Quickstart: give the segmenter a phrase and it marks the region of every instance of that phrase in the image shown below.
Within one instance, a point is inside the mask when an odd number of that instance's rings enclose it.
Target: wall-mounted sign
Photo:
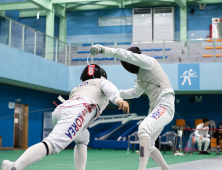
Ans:
[[[14,109],[15,105],[15,103],[13,102],[9,102],[8,105],[9,110],[10,109]]]
[[[181,90],[199,90],[200,88],[200,77],[199,64],[178,64],[178,88]]]
[[[15,99],[15,103],[16,101],[17,103],[22,101],[21,100],[20,98],[17,99]]]
[[[14,119],[15,123],[18,123],[18,118],[16,118]]]

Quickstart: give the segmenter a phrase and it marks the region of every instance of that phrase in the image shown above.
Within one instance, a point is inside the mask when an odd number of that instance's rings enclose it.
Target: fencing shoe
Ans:
[[[7,160],[4,160],[3,163],[2,161],[1,170],[16,170],[15,163]]]
[[[201,151],[199,151],[198,155],[203,154],[203,152]]]

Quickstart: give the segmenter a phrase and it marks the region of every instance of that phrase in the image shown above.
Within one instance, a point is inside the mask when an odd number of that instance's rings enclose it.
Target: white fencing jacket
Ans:
[[[203,129],[207,131],[195,130],[195,138],[199,138],[200,136],[204,138],[204,137],[208,137],[209,129],[209,127],[208,126],[204,127],[203,128],[204,123],[199,124],[196,128],[197,129]]]

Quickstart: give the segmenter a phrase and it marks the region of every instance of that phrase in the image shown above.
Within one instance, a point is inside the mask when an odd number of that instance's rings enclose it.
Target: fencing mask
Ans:
[[[139,69],[139,67],[135,65],[131,64],[121,60],[121,63],[124,68],[131,73],[136,74],[138,73]],[[130,51],[134,53],[141,54],[141,52],[139,48],[137,47],[131,47],[126,50]]]
[[[81,80],[84,82],[85,81],[89,79],[99,78],[103,77],[107,79],[107,75],[104,69],[103,69],[99,66],[96,64],[91,64],[86,67],[85,68],[82,73],[80,79]]]

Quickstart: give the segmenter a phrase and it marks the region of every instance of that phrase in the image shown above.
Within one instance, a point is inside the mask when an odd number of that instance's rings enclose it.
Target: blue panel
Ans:
[[[91,44],[82,44],[82,46],[91,46]]]
[[[1,39],[3,34],[2,30],[3,26],[2,25],[2,21],[3,21],[1,17],[0,18],[0,41],[2,44],[2,40]]]
[[[76,19],[76,17],[81,17],[86,18],[87,16],[90,20],[90,18],[105,17],[113,17],[128,16],[132,16],[132,8],[126,8],[122,9],[111,9],[97,10],[93,10],[77,11],[68,11],[67,14],[67,18],[71,19],[69,20]]]
[[[68,27],[67,28],[67,36],[72,35],[83,35],[100,34],[110,34],[127,33],[132,33],[132,25],[128,25],[124,26],[114,26],[100,27],[94,26],[96,27],[87,27],[84,29],[85,28],[74,27],[76,28]]]
[[[135,131],[137,131],[135,129],[137,128],[135,127],[139,128],[137,126],[139,125],[136,124],[134,125],[129,129],[121,135],[119,136],[124,137],[128,138],[126,137],[131,134]],[[134,131],[133,132],[133,130],[134,130]]]
[[[58,95],[32,90],[14,86],[4,84],[0,83],[0,136],[2,136],[3,143],[2,144],[3,147],[13,147],[13,143],[14,119],[14,109],[9,109],[8,106],[8,102],[14,102],[17,98],[21,99],[21,103],[29,105],[29,121],[28,128],[29,126],[28,133],[28,146],[34,145],[42,140],[42,129],[43,125],[42,125],[44,109],[52,108],[56,108],[55,107],[52,102],[55,101],[58,103],[60,103],[57,98]],[[67,98],[66,95],[65,98]]]
[[[192,5],[188,6],[188,26],[188,31],[193,30],[210,30],[210,26],[212,23],[212,18],[221,17],[222,11],[221,13],[222,4],[207,4],[205,9],[203,10],[199,9],[199,6],[197,5]],[[193,9],[194,9],[194,13],[195,14],[191,15],[190,10]],[[205,38],[207,37],[202,37]]]
[[[106,70],[107,74],[109,80],[113,82],[117,87],[120,86],[119,89],[131,88],[135,85],[134,82],[135,78],[136,80],[136,75],[132,74],[128,72],[120,65],[102,65],[101,67]],[[68,81],[69,81],[68,86],[69,86],[68,90],[70,91],[76,86],[81,83],[80,78],[80,76],[83,70],[86,66],[70,66],[69,69],[69,77],[70,77]],[[128,82],[131,82],[125,85],[122,85]],[[121,72],[121,75],[118,74]]]
[[[192,128],[194,128],[195,123],[195,119],[201,119],[205,117],[207,117],[210,119],[215,121],[216,122],[216,126],[218,126],[219,122],[222,122],[222,115],[220,109],[221,111],[221,105],[220,103],[222,99],[222,95],[201,95],[202,97],[202,102],[195,102],[190,102],[190,98],[195,98],[196,95],[176,95],[176,99],[178,99],[181,101],[180,102],[175,104],[176,112],[184,119],[185,119],[187,124]],[[173,121],[175,125],[176,123],[175,119],[179,119],[179,118],[176,114]]]
[[[143,51],[153,51],[153,49],[142,49],[144,50],[140,50]]]
[[[0,65],[1,70],[0,73],[0,77],[2,77],[19,81],[51,88],[60,90],[65,91],[67,90],[68,68],[67,66],[57,63],[29,53],[23,52],[19,50],[0,44],[0,52],[1,50],[0,57],[1,60]],[[7,65],[4,63],[8,63]]]
[[[194,5],[188,6],[187,11],[188,9],[187,17],[188,15],[188,30],[209,30],[209,27],[212,23],[212,18],[217,17],[221,17],[217,14],[221,13],[218,11],[221,9],[222,5],[216,4],[218,5],[211,5],[207,4],[206,7],[207,8],[203,10],[199,9],[199,7],[198,5]],[[195,14],[191,15],[190,10],[193,9],[194,9],[194,13]]]
[[[98,24],[98,18],[101,17],[113,17],[128,16],[132,16],[132,10],[131,8],[129,9],[113,9],[107,10],[109,9],[103,10],[95,10],[83,11],[67,12],[67,36],[78,35],[82,35],[101,34],[109,34],[128,33],[132,33],[132,25],[116,26],[109,26],[99,27]]]
[[[214,89],[217,90],[221,90],[222,88],[222,64],[220,63],[210,63],[212,64],[206,63],[201,63],[200,66],[200,71],[201,75],[205,75],[200,77],[200,90],[210,90]]]
[[[55,16],[54,27],[54,37],[59,39],[59,25],[60,21],[59,17]]]
[[[178,90],[178,65],[176,64],[161,64],[161,66],[166,73],[169,79],[174,90]]]
[[[117,89],[124,89],[131,88],[135,85],[134,82],[135,78],[136,80],[136,75],[130,73],[125,70],[122,66],[123,65],[102,65],[101,67],[107,72],[108,78],[111,81],[119,88]],[[86,66],[70,66],[69,69],[69,86],[68,91],[70,91],[76,86],[82,82],[79,79],[81,74],[83,70]],[[178,90],[178,65],[176,64],[161,64],[162,67],[168,76],[171,82],[172,86],[174,90]],[[119,75],[119,72],[121,72],[121,75]],[[129,82],[126,84],[124,83]]]
[[[44,33],[45,33],[46,29],[46,17],[44,16],[40,16],[40,17],[38,20],[36,17],[20,18],[19,17],[19,12],[18,10],[15,10],[11,11],[6,11],[5,15],[10,18],[16,21],[26,25],[35,29]],[[55,21],[55,25],[56,23],[57,25],[57,18]],[[54,26],[56,27],[55,29],[59,28],[56,26],[58,25]]]
[[[42,16],[41,15],[39,19],[36,19],[36,17],[22,18],[18,21],[21,22],[21,23],[33,28],[40,31],[44,33],[46,32],[46,17]],[[56,26],[55,30],[57,28]],[[57,22],[56,20],[55,22]]]
[[[190,39],[207,38],[205,37],[210,36],[210,29],[206,30],[194,30],[188,31],[188,33],[186,34],[188,34],[187,38]],[[191,36],[191,34],[194,34],[194,36]]]
[[[94,135],[94,138],[99,138],[105,135],[106,135],[111,132],[123,124],[120,122],[118,123],[114,126],[107,130],[99,133],[99,134]]]
[[[180,90],[189,90],[187,89],[194,90],[199,90],[200,88],[200,73],[199,64],[178,64],[178,85]]]
[[[121,42],[126,41],[132,41],[132,33],[124,33],[112,34],[109,33],[105,34],[99,34],[83,35],[75,35],[67,36],[67,42],[70,43],[91,43],[96,41],[99,42],[114,42],[123,41]]]
[[[6,11],[5,15],[10,18],[16,21],[28,26],[44,33],[46,32],[46,17],[44,16],[40,16],[38,20],[36,17],[31,17],[19,18],[19,12],[18,10],[14,10],[12,11]],[[54,27],[54,35],[57,39],[59,36],[59,17],[55,16]]]
[[[19,22],[19,10],[13,10],[11,11],[5,11],[5,16]]]
[[[222,4],[207,4],[206,7],[207,8],[203,10],[199,9],[199,6],[197,5],[189,5],[187,9],[187,21],[188,29],[187,27],[188,33],[188,38],[194,39],[197,38],[205,38],[210,35],[210,26],[212,23],[212,18],[218,17],[220,18],[222,14],[221,10],[222,6]],[[180,8],[177,6],[175,6],[175,39],[180,39]],[[192,16],[190,10],[193,9],[194,9],[194,13]],[[190,36],[191,33],[195,33],[195,36],[193,37]],[[203,31],[202,30],[206,32],[200,32],[198,31]]]
[[[180,31],[175,31],[175,39],[178,40],[180,39]]]
[[[180,31],[180,7],[178,6],[174,6],[175,12],[175,31]]]
[[[16,91],[14,87],[9,88],[7,89],[6,85],[0,83],[0,136],[2,136],[2,147],[11,147],[13,146],[13,142],[14,124],[14,109],[8,109],[8,102],[10,101],[14,101],[15,99],[15,93]],[[7,93],[7,91],[9,91],[12,93]]]
[[[153,49],[153,51],[161,51],[163,49],[159,48],[161,49]]]

